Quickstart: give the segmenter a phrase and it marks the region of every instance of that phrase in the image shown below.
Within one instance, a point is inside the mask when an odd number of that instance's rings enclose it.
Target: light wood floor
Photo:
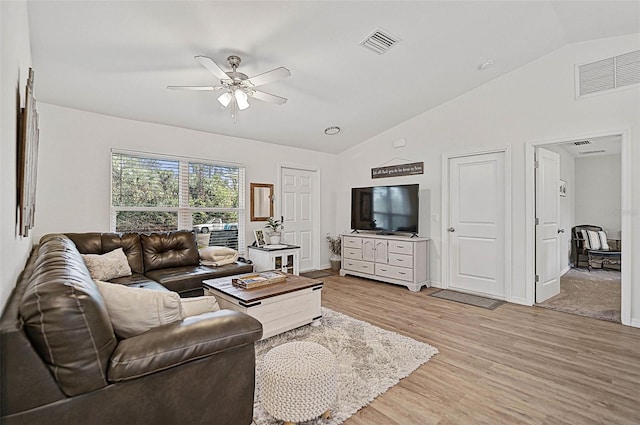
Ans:
[[[344,425],[483,424],[545,424],[554,425],[577,424],[640,424],[640,329],[540,308],[505,304],[493,311],[430,297],[435,288],[424,289],[414,294],[404,287],[357,278],[333,275],[324,279],[323,306],[433,345],[441,352],[346,421]]]

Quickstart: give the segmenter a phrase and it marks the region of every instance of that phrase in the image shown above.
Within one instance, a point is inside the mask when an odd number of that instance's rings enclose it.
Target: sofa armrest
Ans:
[[[249,315],[229,310],[221,310],[216,312],[202,314],[156,328],[137,336],[120,341],[111,358],[107,378],[111,382],[120,382],[133,379],[173,367],[191,361],[206,357],[222,351],[253,343],[262,337],[262,326],[260,322]]]

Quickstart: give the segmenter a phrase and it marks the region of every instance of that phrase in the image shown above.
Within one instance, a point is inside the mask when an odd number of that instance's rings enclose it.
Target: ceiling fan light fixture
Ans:
[[[229,92],[226,92],[224,93],[218,97],[218,101],[225,107],[227,107],[231,101],[233,97],[232,96]]]
[[[239,109],[241,110],[245,110],[246,109],[250,106],[248,102],[248,98],[247,94],[243,91],[239,89],[236,89],[234,93],[235,98]]]

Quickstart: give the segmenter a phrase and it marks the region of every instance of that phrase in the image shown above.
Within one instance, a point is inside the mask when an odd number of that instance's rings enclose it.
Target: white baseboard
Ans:
[[[517,297],[511,297],[510,299],[506,300],[506,301],[511,303],[523,305],[527,306],[531,306],[531,304],[527,302],[525,298]]]
[[[640,328],[640,318],[636,319],[631,319],[630,326],[638,328]]]
[[[430,283],[429,287],[442,288],[442,283],[440,282],[431,280]]]
[[[561,276],[568,272],[570,269],[571,271],[571,266],[567,265],[563,270],[561,270],[560,274]]]

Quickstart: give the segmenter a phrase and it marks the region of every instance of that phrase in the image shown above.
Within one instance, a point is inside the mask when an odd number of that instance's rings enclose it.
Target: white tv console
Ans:
[[[382,235],[362,233],[342,235],[342,261],[340,276],[352,275],[405,286],[410,290],[416,292],[423,286],[429,287],[429,269],[428,265],[429,253],[429,238],[389,235]]]

